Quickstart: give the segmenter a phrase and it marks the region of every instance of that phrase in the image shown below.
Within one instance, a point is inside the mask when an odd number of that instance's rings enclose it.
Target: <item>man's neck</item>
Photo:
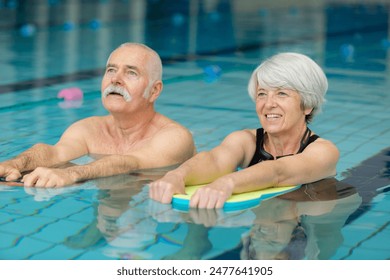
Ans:
[[[130,116],[127,114],[121,114],[111,115],[113,122],[113,129],[119,134],[126,137],[133,135],[143,135],[153,126],[154,120],[158,118],[158,114],[154,111],[138,113],[137,112],[136,116]]]

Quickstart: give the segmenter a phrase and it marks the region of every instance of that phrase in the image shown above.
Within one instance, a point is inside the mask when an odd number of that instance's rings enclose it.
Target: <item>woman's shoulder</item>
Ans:
[[[237,145],[251,146],[252,143],[256,144],[256,129],[241,129],[243,130],[238,130],[234,131],[227,135],[222,143]]]
[[[230,133],[227,137],[228,138],[240,138],[251,139],[255,139],[256,137],[256,129],[244,129],[240,130],[237,130]]]
[[[310,151],[316,149],[329,152],[332,152],[336,154],[339,154],[339,151],[335,143],[334,143],[330,140],[323,138],[319,137],[309,145],[306,147],[308,148],[304,149]]]
[[[324,144],[335,145],[332,141],[321,137],[318,134],[317,136],[318,138],[312,143],[319,143]]]

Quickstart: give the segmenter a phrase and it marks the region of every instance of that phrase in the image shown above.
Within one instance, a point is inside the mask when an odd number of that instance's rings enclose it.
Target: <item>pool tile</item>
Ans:
[[[9,223],[1,225],[1,230],[7,233],[12,233],[18,235],[24,236],[32,234],[38,231],[42,228],[47,226],[47,225],[52,223],[56,220],[55,219],[46,217],[34,216],[25,216],[27,217],[22,217],[15,220]]]
[[[59,245],[56,245],[31,255],[29,258],[31,260],[69,260],[74,259],[84,251],[82,249],[78,250],[69,248],[61,244],[57,244]]]
[[[18,260],[29,259],[30,256],[36,253],[49,248],[52,247],[52,244],[42,241],[33,239],[28,237],[23,237],[25,238],[21,238],[15,246],[11,248],[4,249],[0,251],[0,259],[14,260]],[[26,248],[30,248],[27,251]]]
[[[64,242],[64,240],[71,236],[79,233],[81,229],[85,227],[85,224],[66,220],[55,220],[57,221],[45,225],[40,228],[40,230],[31,235],[33,237],[37,239],[44,240],[54,243],[59,243]],[[58,229],[62,229],[59,233]]]

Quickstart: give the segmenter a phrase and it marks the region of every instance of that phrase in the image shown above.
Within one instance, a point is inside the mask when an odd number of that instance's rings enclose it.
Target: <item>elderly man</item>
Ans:
[[[60,187],[89,179],[127,173],[134,170],[175,165],[188,159],[195,154],[195,147],[191,133],[184,127],[170,119],[156,112],[153,104],[159,96],[163,88],[162,77],[162,63],[160,57],[155,51],[144,45],[135,43],[124,43],[112,52],[107,62],[105,73],[101,82],[102,100],[104,107],[111,113],[106,116],[94,116],[76,122],[67,129],[55,145],[37,144],[13,159],[0,163],[0,176],[7,181],[13,181],[21,179],[25,187]],[[54,167],[88,154],[104,155],[93,162],[85,165],[74,165],[63,168]]]

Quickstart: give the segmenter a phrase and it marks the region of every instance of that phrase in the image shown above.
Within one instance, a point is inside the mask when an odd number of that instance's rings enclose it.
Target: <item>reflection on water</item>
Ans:
[[[171,204],[162,204],[149,199],[147,183],[159,178],[173,167],[140,171],[129,174],[91,180],[80,185],[57,189],[12,187],[1,185],[0,204],[2,208],[3,220],[0,232],[3,236],[0,257],[10,259],[47,259],[45,252],[56,248],[57,257],[73,259],[331,259],[345,243],[342,230],[347,221],[355,218],[366,210],[374,193],[388,186],[388,148],[364,162],[361,165],[350,170],[348,177],[341,181],[331,178],[303,185],[298,189],[271,199],[262,201],[257,207],[240,211],[226,212],[220,209],[191,209],[187,212],[182,212],[172,208]],[[43,240],[49,247],[45,249],[25,245],[26,240]],[[376,168],[367,168],[377,161]],[[64,228],[64,224],[70,225],[69,229]]]
[[[188,212],[182,212],[172,209],[171,205],[162,204],[149,200],[147,183],[160,177],[164,172],[140,172],[131,176],[117,176],[95,180],[98,191],[97,200],[92,205],[95,217],[91,222],[74,234],[65,238],[64,245],[71,249],[99,250],[108,257],[118,259],[206,259],[219,257],[249,259],[329,259],[343,242],[341,230],[346,220],[360,205],[361,199],[354,187],[332,178],[305,185],[295,191],[262,202],[259,206],[252,209],[227,213],[222,210],[192,209]],[[227,253],[236,250],[237,254]]]
[[[315,183],[303,185],[300,189],[263,203],[253,211],[256,215],[254,225],[248,234],[243,239],[243,246],[240,258],[247,259],[329,259],[343,242],[341,230],[347,219],[360,205],[361,199],[355,188],[335,179],[325,179]]]
[[[240,219],[243,225],[249,226],[249,230],[243,234],[241,242],[238,246],[240,259],[329,259],[343,242],[341,230],[350,214],[358,208],[361,202],[361,198],[353,187],[338,181],[332,178],[309,184],[304,185],[299,189],[290,193],[262,202],[258,207],[251,209],[244,219]],[[187,234],[189,239],[178,252],[169,257],[177,259],[198,258],[202,257],[192,255],[199,252],[199,247],[207,248],[213,246],[204,233],[210,230],[207,226],[189,225],[193,230]],[[195,222],[210,225],[210,218],[203,213],[204,220]]]

